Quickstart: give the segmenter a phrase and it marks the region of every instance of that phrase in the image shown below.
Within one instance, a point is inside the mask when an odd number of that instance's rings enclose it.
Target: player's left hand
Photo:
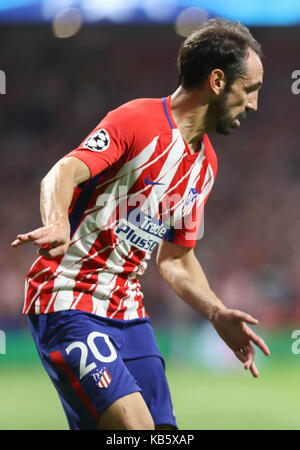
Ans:
[[[16,247],[31,242],[35,245],[40,247],[38,251],[39,255],[49,259],[56,257],[63,256],[66,252],[69,246],[70,240],[70,224],[68,219],[62,219],[45,226],[41,227],[25,234],[19,234],[15,240],[11,244],[12,247]]]
[[[257,325],[259,321],[250,315],[238,310],[224,309],[217,311],[212,320],[212,324],[220,336],[224,341],[232,350],[240,361],[244,363],[244,367],[247,371],[249,369],[254,377],[258,377],[259,373],[254,362],[255,350],[253,343],[261,349],[266,356],[270,355],[270,351],[264,340],[254,333],[254,332],[246,323]]]

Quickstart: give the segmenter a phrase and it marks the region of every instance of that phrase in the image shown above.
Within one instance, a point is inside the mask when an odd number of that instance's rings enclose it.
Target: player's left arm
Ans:
[[[270,354],[268,347],[265,343],[247,324],[257,325],[259,321],[248,314],[238,310],[228,309],[214,293],[211,289],[200,264],[194,253],[193,248],[186,247],[163,240],[159,247],[157,257],[157,264],[160,272],[163,277],[178,295],[190,306],[202,316],[211,321],[217,332],[224,341],[232,350],[238,359],[244,363],[245,369],[250,369],[253,376],[258,377],[258,371],[255,365],[254,360],[255,351],[253,343],[259,347],[266,355]]]
[[[43,226],[26,233],[17,235],[16,239],[11,243],[12,247],[18,247],[26,243],[31,242],[40,247],[37,254],[48,258],[52,258],[64,255],[69,247],[70,239],[70,225],[68,212],[75,188],[78,184],[88,180],[90,176],[90,171],[86,165],[76,157],[61,158],[51,169],[43,179],[41,183],[40,196],[40,209]]]

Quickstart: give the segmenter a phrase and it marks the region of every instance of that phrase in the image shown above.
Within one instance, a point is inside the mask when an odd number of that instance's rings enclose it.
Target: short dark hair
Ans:
[[[197,30],[187,37],[180,47],[177,60],[179,73],[179,84],[187,89],[201,86],[201,85],[207,78],[211,71],[217,68],[223,70],[227,83],[227,89],[237,78],[245,73],[245,63],[250,48],[254,50],[262,59],[262,50],[260,45],[253,37],[248,28],[238,22],[218,18],[216,19],[211,19],[202,23]]]

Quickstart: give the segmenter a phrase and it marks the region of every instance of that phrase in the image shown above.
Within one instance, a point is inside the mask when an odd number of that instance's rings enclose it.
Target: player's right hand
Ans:
[[[254,377],[258,377],[259,373],[254,362],[255,350],[253,344],[260,348],[267,357],[271,352],[266,344],[247,324],[257,325],[259,321],[248,314],[238,310],[226,309],[226,308],[216,312],[212,319],[212,323],[219,335],[223,340],[233,351],[239,360],[244,363],[245,369],[249,369]]]
[[[40,246],[38,254],[46,258],[52,258],[64,255],[69,247],[70,239],[70,226],[69,221],[64,220],[45,226],[39,228],[27,233],[17,235],[17,237],[11,244],[12,247],[17,247],[26,243],[31,242],[35,245]]]

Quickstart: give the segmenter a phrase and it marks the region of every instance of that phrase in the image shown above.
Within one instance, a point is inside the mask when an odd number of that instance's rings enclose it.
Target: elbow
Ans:
[[[162,274],[163,270],[164,270],[165,262],[166,262],[164,258],[162,258],[160,252],[158,252],[156,258],[156,264],[158,269],[161,274]]]
[[[172,271],[172,264],[170,260],[168,259],[163,259],[158,257],[156,260],[156,264],[159,272],[162,277],[166,280],[168,280],[169,279],[170,271]]]
[[[164,273],[162,273],[163,271],[163,267],[164,265],[162,260],[159,256],[159,253],[156,258],[156,263],[158,270],[161,275]]]
[[[156,261],[156,265],[160,274],[162,274],[162,266],[161,262],[157,257]]]
[[[184,262],[184,257],[187,251],[180,246],[170,243],[164,240],[159,247],[156,258],[156,264],[160,273],[164,278],[168,280],[174,277],[174,274],[182,270]]]

